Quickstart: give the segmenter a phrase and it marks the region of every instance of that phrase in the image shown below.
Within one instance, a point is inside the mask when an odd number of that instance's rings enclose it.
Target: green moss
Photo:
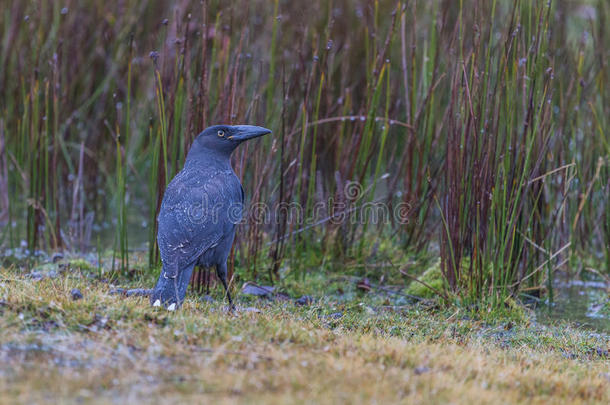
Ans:
[[[430,298],[434,297],[438,294],[423,284],[424,283],[438,291],[442,291],[444,288],[444,280],[440,265],[440,259],[438,259],[429,267],[428,267],[418,279],[422,282],[412,281],[407,288],[407,293],[421,297]]]
[[[76,258],[74,259],[70,259],[68,263],[69,263],[70,268],[74,269],[78,269],[82,271],[92,271],[96,270],[96,266],[95,268],[91,263],[86,260],[82,258]]]

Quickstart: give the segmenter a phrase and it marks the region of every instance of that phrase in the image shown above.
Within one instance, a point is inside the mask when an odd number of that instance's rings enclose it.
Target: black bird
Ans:
[[[217,125],[208,128],[198,135],[190,149],[183,168],[170,182],[165,192],[159,214],[157,240],[161,255],[162,269],[157,283],[151,295],[151,305],[156,306],[164,306],[169,310],[174,310],[182,305],[194,266],[215,267],[217,275],[225,289],[230,306],[233,306],[227,283],[227,259],[234,240],[236,224],[241,221],[244,198],[243,189],[230,164],[230,156],[237,146],[245,141],[270,133],[268,129],[256,126],[242,125],[235,126]]]

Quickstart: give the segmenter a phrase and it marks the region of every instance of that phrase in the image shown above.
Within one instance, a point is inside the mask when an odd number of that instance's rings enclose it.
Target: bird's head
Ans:
[[[238,145],[245,141],[271,133],[269,129],[257,126],[245,125],[237,125],[233,126],[227,125],[216,125],[207,128],[197,136],[191,148],[191,152],[196,153],[199,151],[210,150],[229,155]]]

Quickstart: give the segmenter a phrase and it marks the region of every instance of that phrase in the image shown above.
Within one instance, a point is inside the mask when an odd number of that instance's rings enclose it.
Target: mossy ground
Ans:
[[[538,324],[525,309],[514,309],[504,313],[481,311],[474,313],[459,309],[444,310],[430,301],[415,303],[405,296],[375,287],[365,293],[351,277],[306,276],[303,280],[285,281],[279,287],[290,296],[309,294],[315,299],[311,305],[297,306],[292,299],[272,300],[238,295],[238,311],[228,314],[219,289],[214,289],[214,303],[189,294],[181,311],[172,313],[150,307],[146,298],[125,298],[110,294],[111,286],[92,271],[74,266],[52,277],[32,278],[16,267],[0,268],[0,402],[7,403],[169,403],[448,403],[549,403],[608,403],[610,396],[609,336],[564,325],[546,326]],[[128,287],[141,287],[148,279],[112,281]],[[78,287],[84,298],[74,301],[70,291]]]

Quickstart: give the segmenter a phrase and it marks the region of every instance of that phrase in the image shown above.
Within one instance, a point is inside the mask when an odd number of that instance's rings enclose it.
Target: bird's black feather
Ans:
[[[169,310],[181,306],[194,266],[216,267],[216,272],[226,291],[229,302],[232,305],[227,282],[227,259],[233,243],[236,225],[242,218],[244,191],[230,164],[231,153],[241,142],[269,133],[268,129],[252,126],[231,126],[221,125],[207,128],[196,138],[187,156],[184,167],[172,180],[165,191],[158,218],[158,228],[157,241],[161,255],[162,270],[154,290],[151,295],[151,303],[156,306],[165,305]]]
[[[169,184],[163,200],[158,220],[159,224],[157,238],[166,277],[174,278],[179,270],[192,263],[220,241],[224,235],[229,235],[241,217],[243,198],[242,189],[239,181],[232,170],[216,170],[195,168],[187,166]]]

